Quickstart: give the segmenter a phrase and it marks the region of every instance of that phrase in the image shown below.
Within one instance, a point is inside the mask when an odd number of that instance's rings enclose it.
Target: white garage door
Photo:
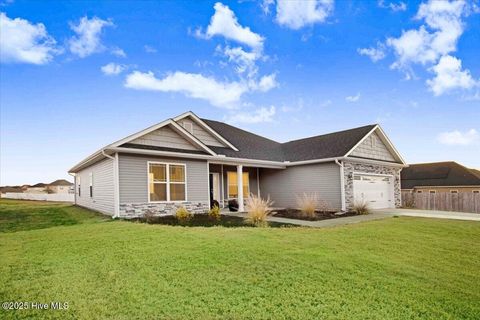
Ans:
[[[372,209],[389,208],[394,207],[394,197],[392,177],[378,176],[374,176],[366,174],[354,174],[354,181],[353,185],[354,193],[354,201],[365,201]]]

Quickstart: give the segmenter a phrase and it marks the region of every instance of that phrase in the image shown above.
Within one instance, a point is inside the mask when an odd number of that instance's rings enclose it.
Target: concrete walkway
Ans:
[[[480,214],[476,213],[453,212],[447,211],[422,210],[417,209],[381,209],[377,210],[374,210],[374,213],[378,213],[388,215],[406,216],[417,217],[433,218],[446,219],[463,220],[474,221],[480,221]]]
[[[284,223],[307,227],[330,227],[343,225],[367,221],[382,219],[393,216],[394,214],[375,212],[367,215],[344,217],[337,218],[318,221],[310,221],[271,216],[267,218],[268,221]],[[222,210],[222,214],[232,216],[242,217],[246,217],[246,213],[231,212]]]

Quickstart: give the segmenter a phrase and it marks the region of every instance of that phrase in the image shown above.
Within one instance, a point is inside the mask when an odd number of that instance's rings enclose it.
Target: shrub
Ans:
[[[270,214],[271,210],[271,206],[273,205],[273,201],[271,201],[269,197],[267,199],[263,199],[252,194],[246,200],[247,219],[246,217],[247,222],[252,224],[256,226],[267,226],[266,218]]]
[[[209,217],[215,220],[220,220],[221,216],[220,210],[219,206],[215,205],[209,210],[208,215]]]
[[[365,201],[356,201],[353,206],[352,209],[352,211],[359,215],[365,215],[370,213],[370,208],[367,202]]]
[[[311,194],[303,193],[302,197],[296,196],[297,200],[297,204],[300,210],[304,216],[312,218],[316,216],[315,211],[318,206],[318,197],[316,193]]]
[[[182,206],[176,210],[175,216],[177,220],[181,223],[186,223],[190,221],[193,217],[193,214],[186,209],[186,208]]]

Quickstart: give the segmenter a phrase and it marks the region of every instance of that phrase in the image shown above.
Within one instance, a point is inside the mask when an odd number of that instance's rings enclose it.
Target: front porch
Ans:
[[[228,208],[228,201],[234,199],[238,201],[239,208],[239,212],[245,211],[244,206],[245,199],[251,194],[258,196],[261,196],[260,184],[261,168],[253,166],[249,166],[241,164],[236,165],[219,163],[209,163],[209,200],[211,205],[216,200],[219,204],[221,209]]]

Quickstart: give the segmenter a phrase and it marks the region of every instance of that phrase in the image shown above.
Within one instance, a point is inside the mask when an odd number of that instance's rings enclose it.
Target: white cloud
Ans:
[[[246,74],[250,78],[255,76],[258,72],[258,68],[255,61],[261,57],[260,53],[254,51],[252,52],[248,52],[244,51],[241,47],[237,47],[231,48],[227,45],[225,48],[217,47],[217,51],[222,52],[227,58],[229,62],[235,64],[235,72],[241,75]]]
[[[387,38],[387,45],[392,47],[397,57],[397,61],[391,67],[404,70],[410,63],[418,63],[423,65],[427,63],[434,63],[439,57],[447,54],[456,51],[457,41],[464,31],[464,26],[461,18],[465,13],[466,7],[464,1],[439,1],[432,0],[421,4],[415,18],[420,20],[424,20],[425,24],[416,29],[404,31],[399,38]]]
[[[248,87],[241,83],[237,82],[220,82],[210,77],[206,77],[200,74],[178,72],[172,73],[161,79],[156,78],[152,72],[143,73],[138,71],[134,71],[128,75],[125,81],[125,87],[140,90],[149,90],[165,92],[179,92],[184,94],[189,97],[206,100],[215,106],[229,108],[233,107],[239,102],[242,95],[248,91]]]
[[[122,57],[125,58],[127,56],[123,49],[116,47],[115,47],[111,49],[111,53],[116,56],[118,57]]]
[[[47,32],[46,28],[42,23],[32,24],[27,20],[19,18],[11,19],[4,13],[0,11],[0,61],[7,63],[27,63],[40,65],[48,63],[52,60],[54,55],[60,52],[55,46],[56,42]]]
[[[249,27],[244,27],[240,25],[237,18],[232,10],[227,6],[219,2],[214,5],[215,12],[210,21],[205,34],[202,33],[201,30],[196,30],[195,34],[199,37],[211,38],[218,35],[226,38],[246,45],[256,50],[261,50],[263,46],[264,38],[260,35],[251,31]]]
[[[448,55],[441,57],[437,65],[434,66],[430,69],[437,75],[433,78],[426,81],[428,86],[435,96],[438,96],[450,91],[457,89],[469,89],[479,84],[474,80],[468,70],[462,70],[461,60]]]
[[[275,0],[263,0],[261,4],[261,7],[264,13],[264,14],[268,15],[270,12],[270,6],[274,4],[275,2]]]
[[[348,96],[344,99],[347,101],[350,102],[354,103],[352,102],[356,102],[360,99],[361,95],[359,92],[357,95],[353,96]]]
[[[378,2],[378,6],[382,8],[387,8],[395,12],[400,11],[406,11],[407,9],[407,5],[403,2],[401,1],[397,3],[390,2],[387,4],[386,5],[384,0],[379,0]]]
[[[89,19],[86,16],[81,18],[78,24],[70,24],[71,29],[77,34],[69,40],[69,47],[71,52],[76,55],[82,58],[90,55],[94,53],[102,51],[105,49],[101,42],[100,35],[101,37],[102,28],[115,25],[110,20],[103,20],[99,18],[95,17]]]
[[[126,67],[123,65],[118,64],[114,63],[110,63],[101,67],[101,71],[106,75],[117,75],[124,71]]]
[[[386,57],[385,48],[385,46],[381,43],[377,43],[377,48],[372,47],[370,48],[361,48],[357,49],[357,52],[361,55],[365,55],[369,57],[374,62],[376,62]]]
[[[279,24],[292,29],[299,29],[305,26],[324,22],[329,15],[333,12],[334,6],[334,0],[321,0],[301,1],[277,0],[277,4],[276,11],[277,9],[276,22]]]
[[[465,146],[474,144],[478,142],[480,138],[478,131],[474,129],[470,129],[470,130],[463,132],[456,130],[449,132],[445,132],[438,135],[438,141],[443,144],[450,145],[461,145]]]
[[[156,53],[157,51],[158,50],[153,47],[148,45],[145,45],[144,48],[145,52],[150,53]]]
[[[278,86],[278,82],[276,80],[276,74],[269,74],[271,75],[266,75],[262,77],[256,86],[254,86],[254,88],[262,92],[266,92]]]
[[[272,122],[273,118],[276,113],[276,110],[274,106],[270,106],[270,108],[263,107],[256,110],[252,112],[237,112],[230,116],[225,119],[226,122],[234,124],[234,123],[255,124],[267,122]]]

